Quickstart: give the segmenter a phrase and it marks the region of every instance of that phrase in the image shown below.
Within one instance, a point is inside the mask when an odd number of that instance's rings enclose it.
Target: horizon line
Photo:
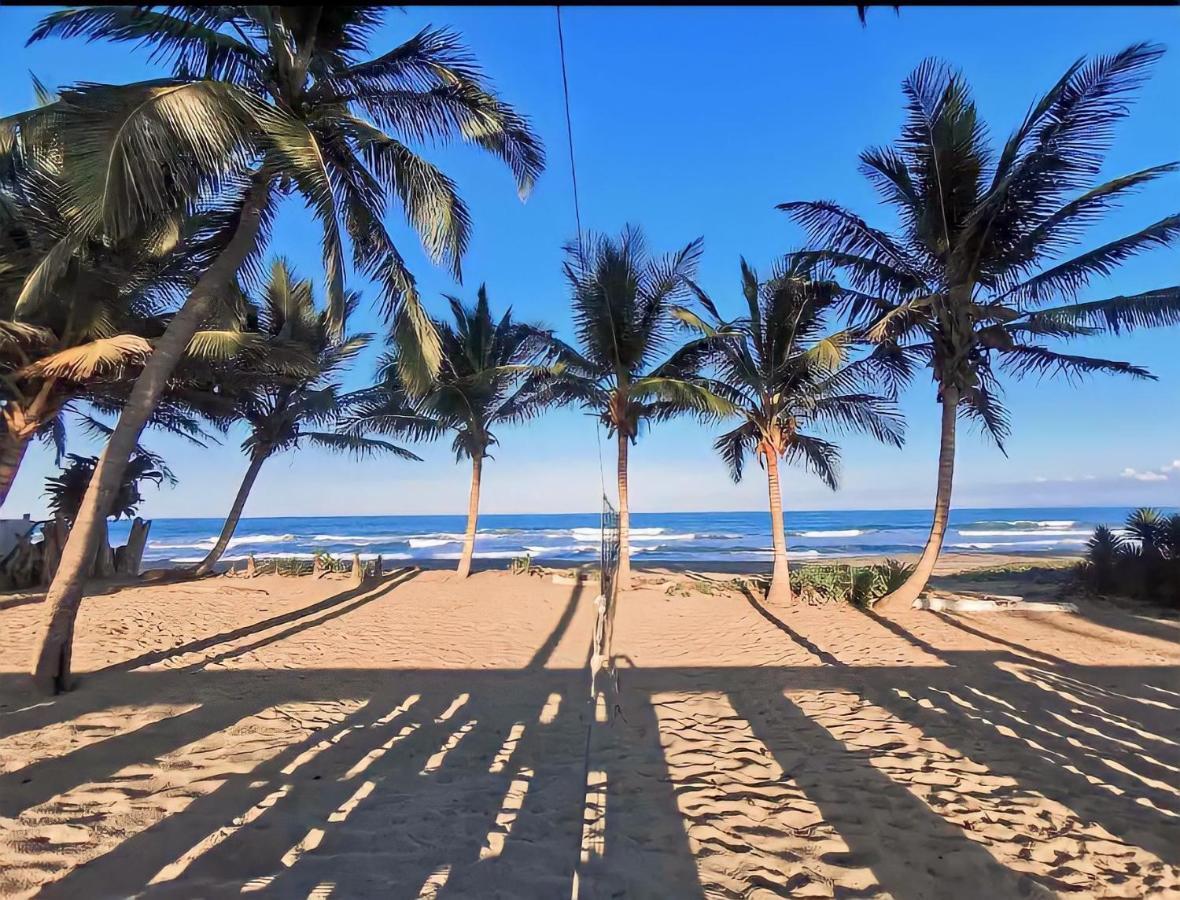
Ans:
[[[465,518],[466,512],[450,513],[398,513],[357,515],[348,513],[305,515],[242,515],[241,520],[314,519],[345,518],[358,519],[444,517]],[[952,506],[951,511],[966,510],[1115,510],[1140,508],[1146,504],[1090,505],[1075,505],[1040,506]],[[835,509],[800,509],[791,511],[795,514],[861,512],[909,512],[930,513],[929,508],[917,507],[860,507]],[[631,511],[631,515],[694,515],[723,513],[730,514],[770,514],[768,509],[716,510],[696,510]],[[601,509],[577,512],[546,512],[480,513],[480,519],[490,516],[589,516],[600,515]],[[224,520],[225,516],[155,516],[154,519],[187,520]],[[1162,510],[1180,509],[1180,506],[1161,504],[1153,507]]]

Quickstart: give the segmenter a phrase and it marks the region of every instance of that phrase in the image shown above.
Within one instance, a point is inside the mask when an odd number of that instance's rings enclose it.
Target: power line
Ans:
[[[568,79],[561,11],[560,5],[555,7],[556,13],[559,48],[560,55],[567,136],[571,176],[579,252],[581,252],[583,231],[581,222],[578,186],[571,117]]]

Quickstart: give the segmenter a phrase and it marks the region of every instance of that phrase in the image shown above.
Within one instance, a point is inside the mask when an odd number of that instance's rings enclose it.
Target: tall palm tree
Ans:
[[[364,433],[409,434],[423,437],[454,433],[453,448],[457,459],[470,458],[472,475],[464,543],[457,569],[459,579],[470,575],[477,529],[483,463],[499,440],[493,430],[504,424],[518,423],[539,414],[549,401],[523,385],[553,349],[552,335],[538,327],[514,320],[510,309],[497,320],[492,315],[485,286],[480,285],[475,306],[466,306],[457,298],[449,297],[453,322],[437,320],[434,326],[441,339],[442,365],[427,392],[408,404],[396,352],[386,356],[381,367],[379,384],[352,397],[356,405],[346,421],[345,430],[357,438]]]
[[[704,338],[673,347],[677,323],[671,312],[673,305],[692,296],[690,284],[703,246],[699,238],[670,256],[650,257],[641,230],[628,225],[617,239],[603,234],[567,246],[564,270],[571,292],[575,329],[580,349],[557,343],[558,365],[532,379],[531,389],[548,404],[578,404],[593,411],[617,442],[617,477],[620,537],[618,587],[630,589],[628,449],[638,438],[642,424],[687,413],[710,419],[732,413],[732,404],[710,391],[697,376],[710,347]],[[664,362],[656,361],[672,347]]]
[[[174,7],[164,13],[141,7],[103,7],[54,13],[37,28],[31,40],[56,36],[133,42],[173,69],[175,77],[126,86],[91,85],[63,93],[61,101],[6,123],[21,148],[52,140],[65,149],[67,175],[79,200],[74,234],[98,231],[110,239],[150,226],[202,195],[214,194],[222,203],[221,246],[152,352],[98,466],[48,599],[45,633],[34,664],[34,680],[45,690],[62,689],[68,683],[69,649],[86,560],[99,531],[98,513],[111,493],[166,380],[211,302],[260,251],[277,201],[296,191],[306,199],[322,228],[329,310],[334,327],[341,328],[344,300],[343,232],[352,245],[354,268],[383,285],[385,313],[393,318],[407,380],[420,389],[438,365],[438,346],[404,261],[382,220],[386,199],[395,196],[431,255],[457,271],[469,231],[469,216],[451,180],[388,131],[414,143],[443,143],[456,137],[475,144],[508,164],[523,195],[543,168],[543,151],[525,119],[490,91],[478,67],[452,32],[427,29],[380,57],[361,58],[384,12],[371,7]],[[72,237],[39,272],[28,290],[54,276],[72,253]]]
[[[1093,186],[1116,123],[1127,114],[1129,97],[1163,50],[1141,43],[1113,55],[1075,63],[1033,108],[996,156],[963,77],[935,59],[924,62],[905,80],[906,121],[895,145],[862,153],[862,171],[900,218],[901,228],[892,234],[871,226],[853,213],[830,202],[794,202],[781,205],[807,230],[817,258],[838,267],[854,290],[848,312],[888,353],[897,378],[909,379],[918,364],[929,365],[942,409],[937,491],[930,537],[912,576],[880,605],[909,605],[925,587],[941,548],[951,502],[957,415],[976,417],[1001,447],[1010,427],[997,380],[1002,371],[1018,377],[1057,374],[1072,378],[1100,371],[1148,379],[1147,371],[1129,363],[1061,353],[1043,342],[1180,322],[1180,284],[1123,297],[1077,302],[1090,282],[1141,251],[1173,244],[1180,235],[1180,215],[1172,215],[1068,259],[1059,259],[1089,225],[1133,191],[1178,168],[1176,163],[1161,164]]]
[[[218,394],[232,405],[233,417],[249,424],[250,432],[241,446],[250,461],[217,541],[193,573],[199,577],[209,573],[228,547],[253,486],[265,462],[278,453],[297,449],[306,443],[335,451],[361,455],[386,451],[406,459],[419,460],[412,452],[381,440],[329,430],[349,409],[347,397],[341,394],[339,375],[372,338],[368,334],[340,335],[333,325],[327,310],[316,309],[311,282],[297,279],[285,260],[279,257],[272,264],[270,277],[254,315],[258,331],[272,339],[301,346],[315,362],[311,372],[292,375],[258,360],[247,359],[218,378]],[[353,298],[346,305],[346,313],[356,303]]]
[[[834,490],[838,487],[840,450],[833,442],[809,432],[815,429],[863,432],[895,447],[903,443],[903,421],[892,400],[871,392],[874,359],[870,356],[853,363],[847,360],[857,341],[848,331],[829,332],[829,321],[843,298],[839,285],[808,268],[796,257],[763,283],[743,258],[741,262],[741,288],[747,309],[744,315],[729,322],[722,319],[713,301],[698,289],[698,300],[712,322],[687,309],[677,309],[674,314],[711,341],[716,351],[710,362],[716,377],[708,382],[710,390],[732,403],[743,422],[717,439],[715,445],[735,482],[742,480],[744,459],[752,455],[767,472],[773,552],[773,571],[767,598],[769,602],[790,603],[791,597],[778,460],[801,465]]]

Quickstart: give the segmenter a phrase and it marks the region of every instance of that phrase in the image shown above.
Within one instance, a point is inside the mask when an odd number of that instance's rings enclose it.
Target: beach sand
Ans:
[[[1180,893],[1180,622],[1080,603],[1080,612],[947,615],[909,610],[887,619],[839,605],[774,610],[741,593],[663,589],[673,575],[654,573],[620,600],[612,644],[620,668],[613,712],[587,703],[587,669],[596,587],[486,570],[460,585],[445,572],[405,570],[359,588],[342,579],[260,577],[112,589],[86,598],[77,626],[75,692],[49,699],[30,693],[24,673],[41,614],[37,596],[0,596],[0,895],[61,897],[192,896],[565,898],[575,880],[582,898],[1161,896]],[[982,587],[1007,594],[1022,586],[1016,575]],[[944,576],[976,560],[947,558]],[[970,573],[946,583],[972,587]]]

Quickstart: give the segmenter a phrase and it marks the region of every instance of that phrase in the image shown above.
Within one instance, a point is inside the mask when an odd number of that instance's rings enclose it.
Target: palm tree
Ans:
[[[1058,352],[1043,342],[1180,322],[1180,285],[1101,300],[1076,302],[1092,279],[1112,273],[1125,259],[1153,247],[1172,245],[1180,234],[1180,215],[1173,215],[1061,262],[1058,257],[1078,240],[1083,230],[1130,192],[1179,167],[1174,163],[1155,166],[1092,187],[1116,123],[1128,112],[1128,98],[1163,50],[1141,43],[1114,55],[1074,63],[1029,113],[996,157],[963,77],[935,59],[924,62],[905,80],[906,120],[898,143],[861,154],[862,172],[900,217],[901,227],[894,235],[873,227],[853,213],[831,202],[794,202],[781,205],[806,229],[816,251],[810,256],[839,268],[853,290],[848,308],[853,324],[868,326],[900,381],[911,377],[918,363],[930,366],[942,411],[937,491],[930,537],[912,576],[881,605],[910,605],[926,585],[941,548],[951,502],[957,415],[974,416],[1001,447],[1010,425],[1001,398],[998,375],[1076,377],[1097,371],[1151,378],[1145,370],[1127,363]]]
[[[221,532],[211,551],[193,572],[198,578],[210,572],[228,547],[253,486],[264,463],[277,453],[297,449],[306,443],[336,451],[363,455],[386,451],[406,459],[419,460],[412,452],[384,441],[324,429],[335,424],[350,407],[337,379],[341,372],[370,341],[369,334],[338,335],[327,310],[317,310],[310,281],[297,280],[284,258],[275,259],[261,302],[253,315],[259,332],[276,342],[301,346],[315,362],[311,374],[292,375],[248,359],[218,379],[218,394],[232,405],[234,418],[247,422],[251,431],[241,446],[250,461]],[[346,311],[355,305],[355,298],[346,305]]]
[[[61,446],[63,413],[86,400],[105,409],[120,408],[125,386],[152,350],[151,341],[164,332],[170,300],[194,280],[202,249],[198,234],[173,233],[162,240],[133,241],[121,246],[105,246],[98,240],[79,245],[71,264],[55,282],[54,289],[20,304],[24,283],[68,230],[70,199],[47,159],[13,184],[0,184],[0,432],[0,505],[5,501],[31,438],[38,435]],[[157,408],[149,422],[195,436],[190,419],[170,415],[170,408]],[[187,350],[189,355],[221,349],[210,334],[199,332]]]
[[[434,326],[441,339],[442,365],[428,392],[408,403],[396,351],[383,359],[379,385],[352,396],[356,404],[344,427],[354,437],[369,432],[430,437],[453,431],[456,459],[471,459],[472,475],[464,543],[456,574],[461,580],[470,574],[477,528],[483,463],[499,440],[493,430],[501,425],[520,422],[539,414],[549,401],[522,385],[553,349],[552,336],[538,327],[514,320],[510,309],[497,320],[493,318],[485,286],[480,286],[474,307],[464,305],[458,298],[448,297],[454,323],[438,320]]]
[[[363,61],[368,40],[384,13],[373,7],[173,7],[166,13],[136,6],[75,9],[52,14],[34,32],[32,41],[54,36],[134,42],[174,69],[175,77],[126,86],[89,85],[63,93],[61,101],[7,122],[20,149],[52,142],[64,149],[65,171],[79,202],[75,228],[26,291],[50,280],[70,257],[77,235],[99,231],[110,240],[155,224],[201,196],[215,195],[221,205],[220,250],[207,266],[148,360],[102,458],[48,598],[45,634],[34,665],[34,679],[44,690],[63,689],[68,682],[69,648],[86,559],[98,534],[99,516],[173,367],[217,294],[227,291],[264,242],[276,203],[291,192],[303,195],[322,227],[328,303],[334,328],[342,326],[344,299],[343,233],[348,234],[355,270],[378,281],[384,290],[384,312],[393,319],[406,379],[420,389],[438,366],[438,348],[412,279],[382,220],[386,199],[395,196],[431,255],[458,273],[471,219],[451,180],[387,130],[415,143],[438,144],[456,138],[475,144],[508,164],[523,195],[543,168],[543,153],[526,120],[488,90],[482,73],[453,33],[426,29],[384,55]]]
[[[691,297],[690,277],[694,274],[702,246],[700,238],[673,254],[656,258],[649,255],[640,229],[628,225],[617,239],[603,234],[567,246],[564,269],[572,294],[573,313],[580,350],[557,343],[558,366],[531,379],[538,402],[581,405],[593,411],[617,442],[617,478],[619,509],[619,550],[618,587],[625,590],[630,588],[629,508],[628,496],[628,446],[636,442],[642,424],[691,413],[706,419],[731,414],[733,405],[705,387],[697,372],[709,351],[709,342],[703,338],[674,348],[663,362],[656,361],[672,345],[678,323],[670,312],[677,301]]]
[[[843,298],[839,286],[804,267],[797,257],[763,283],[744,259],[740,263],[746,314],[730,322],[722,319],[713,301],[698,289],[698,300],[713,321],[706,321],[689,309],[677,309],[675,315],[712,342],[716,352],[710,362],[717,375],[708,384],[712,391],[732,403],[743,422],[717,439],[715,445],[735,482],[742,480],[744,459],[752,455],[767,471],[774,561],[767,601],[789,604],[791,597],[778,460],[796,464],[815,474],[834,491],[838,487],[839,448],[827,439],[806,432],[814,428],[864,432],[895,447],[903,443],[903,422],[893,402],[866,390],[875,360],[870,357],[849,364],[849,352],[857,343],[847,331],[828,332],[829,318]]]

